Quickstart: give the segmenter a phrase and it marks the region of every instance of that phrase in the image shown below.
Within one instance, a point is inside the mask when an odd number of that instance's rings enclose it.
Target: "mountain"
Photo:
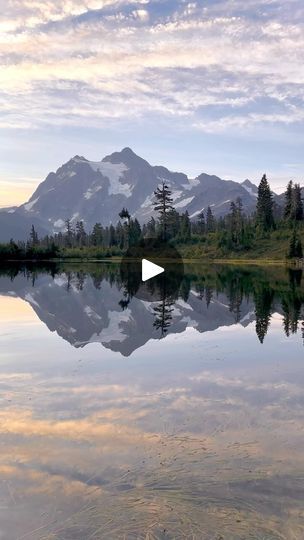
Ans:
[[[241,184],[246,191],[252,196],[256,198],[257,198],[258,194],[258,187],[254,184],[248,179],[247,179]]]
[[[192,180],[180,172],[173,172],[162,166],[152,166],[145,160],[138,156],[129,148],[125,148],[120,152],[115,152],[99,161],[89,161],[84,157],[76,155],[55,172],[51,172],[39,186],[28,201],[21,206],[0,211],[0,226],[1,232],[0,241],[7,241],[12,237],[17,240],[27,238],[32,222],[40,234],[58,232],[65,229],[65,220],[70,219],[74,225],[78,220],[83,220],[87,230],[91,229],[96,222],[100,222],[104,225],[117,222],[119,213],[123,207],[127,207],[130,213],[142,223],[147,221],[153,214],[153,192],[163,179],[170,185],[176,209],[180,212],[188,211],[192,220],[202,211],[210,205],[215,216],[225,215],[229,210],[230,202],[238,197],[242,199],[245,213],[250,214],[256,207],[257,187],[248,180],[241,183],[230,180],[223,180],[217,176],[202,174]]]
[[[9,242],[11,238],[18,240],[24,241],[28,239],[32,224],[34,225],[39,236],[44,236],[49,233],[49,227],[45,226],[39,217],[24,214],[17,209],[12,210],[0,210],[0,242]]]
[[[28,302],[39,318],[51,331],[56,333],[74,347],[81,348],[91,343],[99,343],[103,346],[124,356],[129,356],[137,349],[143,346],[150,340],[160,339],[160,332],[154,326],[155,316],[154,309],[157,304],[133,297],[126,310],[122,310],[119,303],[124,296],[120,285],[104,279],[97,283],[90,277],[86,277],[80,287],[76,276],[63,273],[53,278],[46,274],[41,274],[33,281],[20,274],[12,281],[10,277],[2,277],[0,283],[0,294],[20,298]],[[171,314],[172,318],[167,334],[183,333],[187,328],[192,327],[200,333],[212,331],[224,326],[235,325],[235,314],[231,310],[229,301],[225,293],[218,292],[208,305],[205,298],[201,299],[196,289],[190,289],[187,301],[181,298],[176,300]],[[240,324],[245,327],[255,319],[254,302],[245,298],[239,307],[241,317]]]

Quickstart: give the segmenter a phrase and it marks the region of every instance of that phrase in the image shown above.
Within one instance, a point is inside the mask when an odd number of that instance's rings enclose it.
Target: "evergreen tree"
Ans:
[[[215,230],[215,220],[211,209],[209,205],[207,209],[206,224],[206,229],[207,233],[214,232]]]
[[[116,227],[116,236],[117,244],[121,250],[124,246],[124,229],[120,221],[119,221]]]
[[[32,246],[37,246],[39,242],[38,235],[35,229],[34,225],[32,225],[30,235],[30,242]]]
[[[303,219],[303,203],[301,195],[301,189],[300,184],[295,184],[294,187],[293,191],[294,211],[294,219],[297,221],[302,221]]]
[[[187,210],[185,213],[183,213],[180,219],[180,235],[182,239],[186,242],[190,239],[191,235],[191,225],[189,215]]]
[[[76,241],[78,246],[81,247],[85,246],[86,244],[86,236],[87,236],[85,231],[83,221],[77,221],[75,229],[76,229]]]
[[[273,291],[268,285],[264,283],[256,288],[254,292],[255,305],[256,325],[256,332],[259,340],[262,344],[267,333],[269,327],[271,316],[272,306],[274,295]]]
[[[206,304],[207,308],[208,308],[212,300],[213,296],[213,289],[209,286],[207,285],[205,288],[205,296]]]
[[[146,237],[149,238],[155,238],[156,234],[156,223],[154,217],[152,216],[146,226]]]
[[[131,216],[127,208],[123,208],[119,214],[119,217],[125,221],[124,226],[124,240],[123,245],[124,243],[124,249],[128,248],[130,244],[130,230]]]
[[[230,208],[230,212],[227,217],[227,220],[229,227],[228,247],[232,249],[238,249],[242,247],[244,236],[244,223],[243,206],[242,201],[239,196],[235,202],[231,201]]]
[[[70,219],[67,219],[65,223],[66,227],[66,233],[65,237],[66,243],[66,247],[71,248],[73,244],[73,230],[72,228]]]
[[[137,219],[130,221],[129,234],[129,244],[130,246],[135,245],[139,242],[141,235],[141,228],[139,223]]]
[[[109,228],[109,246],[111,247],[116,245],[117,244],[116,239],[116,232],[114,226],[111,224]]]
[[[302,244],[300,239],[297,235],[296,229],[294,228],[290,239],[289,246],[288,257],[291,258],[302,258],[303,256]]]
[[[93,228],[91,235],[91,241],[93,246],[101,246],[103,241],[103,232],[102,227],[100,223],[96,223]]]
[[[205,218],[203,210],[198,214],[198,228],[199,234],[204,235],[206,231],[206,227]]]
[[[273,197],[265,174],[264,174],[259,185],[258,190],[258,194],[256,212],[256,223],[258,227],[261,231],[265,232],[269,230],[274,227],[273,208]]]
[[[180,219],[181,217],[178,212],[174,209],[173,209],[168,212],[167,219],[167,234],[168,238],[172,238],[177,237],[180,231]]]
[[[119,217],[122,219],[127,220],[128,224],[130,221],[131,217],[129,211],[128,212],[127,208],[123,208],[119,214]]]
[[[167,241],[168,214],[173,208],[172,204],[173,200],[171,196],[172,194],[169,188],[163,180],[161,187],[157,187],[156,191],[154,191],[155,200],[154,205],[154,209],[159,215],[159,219],[161,227],[161,236],[163,241]]]
[[[170,300],[171,299],[163,295],[162,301],[153,308],[155,315],[155,319],[153,325],[156,329],[156,330],[160,330],[161,337],[164,337],[172,323],[172,315],[174,302]]]
[[[287,186],[285,194],[285,201],[284,214],[284,218],[285,220],[289,220],[291,217],[292,206],[293,190],[293,184],[292,180],[290,180]]]

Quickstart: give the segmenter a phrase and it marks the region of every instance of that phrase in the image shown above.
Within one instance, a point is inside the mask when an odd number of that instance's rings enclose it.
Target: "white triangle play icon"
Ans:
[[[161,267],[146,259],[142,259],[142,281],[146,281],[158,275],[163,272],[164,272],[164,268]]]

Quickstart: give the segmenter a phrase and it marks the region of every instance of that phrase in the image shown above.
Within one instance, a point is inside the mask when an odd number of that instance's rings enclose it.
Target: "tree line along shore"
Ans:
[[[156,217],[151,217],[147,223],[140,225],[137,219],[132,217],[126,207],[120,211],[118,224],[105,226],[97,222],[90,232],[86,231],[83,221],[77,221],[74,225],[70,219],[66,219],[64,231],[49,235],[40,238],[32,224],[27,242],[22,242],[11,239],[9,243],[0,244],[0,261],[15,260],[84,259],[96,259],[122,256],[129,247],[139,242],[143,238],[156,238],[174,245],[185,259],[204,259],[281,260],[301,260],[303,256],[302,241],[304,230],[304,211],[300,185],[289,181],[285,193],[285,203],[283,208],[275,204],[267,178],[264,174],[259,185],[255,212],[249,216],[244,213],[241,197],[231,202],[229,214],[219,218],[214,217],[211,206],[199,213],[195,219],[190,220],[188,212],[180,213],[174,208],[172,194],[168,185],[164,181],[154,192],[153,208]]]

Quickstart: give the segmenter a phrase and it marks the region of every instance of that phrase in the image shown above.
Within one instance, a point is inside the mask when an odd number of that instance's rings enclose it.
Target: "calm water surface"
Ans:
[[[233,540],[262,539],[304,539],[304,355],[302,330],[304,287],[301,272],[280,268],[241,268],[188,266],[178,293],[152,303],[132,296],[114,264],[99,264],[94,266],[35,268],[3,268],[0,272],[0,480],[0,537],[6,540],[171,539]]]

